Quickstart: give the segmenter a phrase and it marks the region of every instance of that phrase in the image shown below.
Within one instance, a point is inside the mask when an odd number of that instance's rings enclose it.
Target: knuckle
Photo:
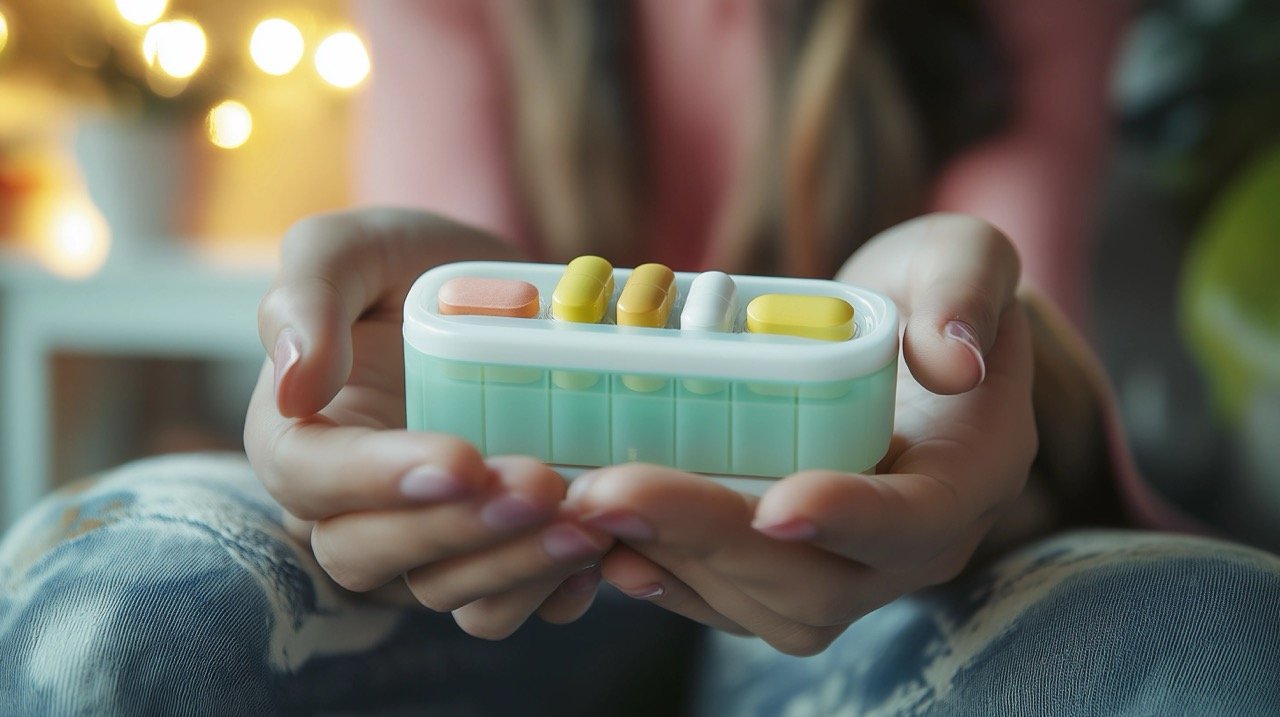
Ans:
[[[468,606],[473,609],[459,609],[452,611],[455,621],[463,631],[474,637],[491,641],[501,640],[511,636],[523,621],[495,619],[484,611],[475,606]]]
[[[592,485],[592,496],[605,498],[608,502],[621,505],[640,506],[646,503],[646,496],[650,491],[647,487],[645,478],[652,473],[653,467],[647,464],[632,462],[602,469]]]
[[[472,444],[460,438],[444,434],[428,434],[432,442],[431,449],[436,459],[450,468],[470,468],[482,465],[483,457],[477,448]]]
[[[287,263],[293,258],[315,252],[320,249],[330,249],[343,241],[345,232],[333,230],[341,230],[348,221],[343,214],[314,214],[303,217],[292,224],[286,231],[281,243],[283,261]]]
[[[536,459],[526,456],[518,456],[515,455],[503,457],[503,461],[504,467],[513,474],[521,476],[528,476],[535,477],[544,472],[544,464]],[[452,450],[458,450],[458,445],[465,445],[460,440],[454,439],[449,439],[455,441],[455,448]]]
[[[311,545],[313,554],[317,562],[335,583],[347,590],[355,592],[366,592],[380,586],[371,577],[357,568],[337,546],[342,542],[334,538],[334,532],[326,522],[320,521],[315,524],[312,530]]]
[[[864,612],[846,595],[842,595],[837,591],[830,591],[822,595],[811,595],[789,616],[803,624],[819,627],[849,624]]]
[[[808,657],[816,655],[824,651],[843,630],[844,626],[837,628],[796,626],[779,635],[771,637],[766,640],[770,645],[784,654],[800,657]]]
[[[408,585],[408,590],[422,606],[436,612],[452,612],[464,607],[474,599],[463,594],[444,576],[429,566],[423,566],[404,574],[404,584]]]
[[[419,603],[431,610],[440,613],[451,612],[465,606],[468,602],[455,595],[451,594],[447,589],[447,585],[423,576],[406,576],[406,583],[410,591]]]
[[[273,284],[260,299],[257,310],[257,318],[259,327],[264,326],[274,321],[284,321],[288,316],[293,300],[289,285],[277,279],[277,283]]]
[[[968,551],[942,556],[923,569],[920,575],[922,587],[929,587],[941,585],[951,582],[961,574],[969,563],[970,555]]]
[[[566,483],[560,475],[537,459],[525,456],[502,456],[493,464],[500,466],[501,481],[507,489],[514,490],[541,505],[549,506],[559,502],[566,490]],[[466,451],[474,451],[474,447],[464,444]]]
[[[276,434],[260,454],[255,464],[258,476],[264,487],[276,502],[291,514],[303,520],[315,520],[329,516],[315,508],[306,491],[301,489],[297,482],[289,478],[289,471],[280,458],[280,442],[283,435],[293,429],[286,427]]]

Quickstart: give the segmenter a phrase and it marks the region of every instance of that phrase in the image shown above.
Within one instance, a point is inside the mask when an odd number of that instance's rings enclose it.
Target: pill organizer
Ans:
[[[740,490],[758,493],[772,480],[812,467],[855,472],[871,470],[887,450],[892,431],[898,355],[898,316],[893,302],[873,291],[834,281],[714,274],[700,279],[699,293],[722,297],[723,316],[707,318],[702,297],[685,307],[696,274],[665,271],[671,291],[661,299],[659,326],[619,325],[632,319],[625,290],[644,300],[648,285],[626,290],[632,272],[652,269],[614,269],[595,257],[603,276],[595,303],[569,308],[552,306],[569,288],[556,293],[567,268],[563,265],[467,261],[435,267],[416,280],[405,301],[404,328],[407,425],[410,429],[451,433],[472,442],[486,455],[520,454],[540,458],[570,477],[592,467],[640,460],[709,475]],[[820,301],[850,308],[852,316],[813,319],[824,326],[845,321],[843,341],[788,335],[789,331],[818,336],[796,312]],[[488,297],[490,285],[521,285],[503,307],[468,310],[466,297],[455,285]],[[577,321],[561,320],[575,311],[586,312]]]

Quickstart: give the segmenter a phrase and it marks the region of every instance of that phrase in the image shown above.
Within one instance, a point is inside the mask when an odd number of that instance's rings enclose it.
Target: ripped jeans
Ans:
[[[943,587],[904,597],[857,622],[823,654],[803,659],[781,655],[757,640],[711,633],[649,605],[605,590],[587,616],[566,627],[532,621],[507,640],[490,643],[464,634],[449,617],[351,594],[334,585],[280,525],[280,510],[261,488],[241,456],[174,456],[128,464],[78,489],[52,495],[10,530],[0,545],[0,713],[19,715],[168,714],[715,715],[1280,715],[1280,558],[1246,547],[1202,538],[1124,531],[1074,533],[1039,542]]]

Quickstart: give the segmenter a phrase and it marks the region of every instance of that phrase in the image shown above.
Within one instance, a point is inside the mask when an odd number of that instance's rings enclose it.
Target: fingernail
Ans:
[[[546,515],[546,510],[524,498],[513,495],[506,495],[490,501],[481,509],[480,518],[483,523],[492,528],[509,529],[527,526],[537,522]]]
[[[554,559],[563,561],[578,560],[593,556],[597,556],[603,553],[603,547],[596,544],[593,539],[576,526],[568,523],[558,523],[547,529],[542,535],[542,544],[546,553]]]
[[[650,599],[659,597],[666,592],[662,585],[654,583],[633,589],[623,589],[624,594],[636,599]]]
[[[570,576],[563,582],[561,588],[563,592],[574,595],[581,595],[595,591],[601,581],[601,570],[598,563]]]
[[[594,470],[582,474],[572,480],[567,491],[565,501],[570,504],[575,503],[584,495],[590,486],[599,475],[600,471]]]
[[[274,393],[277,403],[279,403],[282,384],[290,370],[297,364],[301,357],[301,348],[300,343],[291,329],[284,329],[278,337],[273,356],[274,370]]]
[[[469,486],[458,477],[433,466],[419,466],[407,472],[400,480],[400,492],[407,498],[424,501],[436,501],[460,498],[468,492]]]
[[[635,514],[625,511],[609,511],[583,518],[583,522],[606,532],[625,539],[644,541],[652,540],[657,536],[652,526]]]
[[[774,539],[784,541],[796,541],[811,540],[817,536],[817,528],[812,522],[803,518],[792,518],[779,522],[761,524],[753,523],[752,527],[759,532]]]
[[[958,341],[967,347],[975,358],[980,370],[979,385],[985,380],[986,370],[984,355],[975,331],[969,324],[956,320],[948,321],[944,328],[944,335],[948,338]]]

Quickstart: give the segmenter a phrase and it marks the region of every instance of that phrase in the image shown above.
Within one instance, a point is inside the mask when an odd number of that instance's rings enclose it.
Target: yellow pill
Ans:
[[[625,326],[638,326],[660,328],[666,325],[674,302],[675,294],[675,276],[671,269],[661,264],[649,263],[640,266],[633,270],[619,297],[617,305],[617,324]]]
[[[602,320],[615,288],[612,265],[606,260],[596,256],[582,256],[575,259],[568,264],[553,293],[551,310],[554,318],[564,321],[586,323],[597,323]]]
[[[756,333],[780,334],[832,341],[848,340],[854,336],[854,309],[849,303],[839,298],[824,296],[777,294],[758,295],[747,306],[746,331]]]

